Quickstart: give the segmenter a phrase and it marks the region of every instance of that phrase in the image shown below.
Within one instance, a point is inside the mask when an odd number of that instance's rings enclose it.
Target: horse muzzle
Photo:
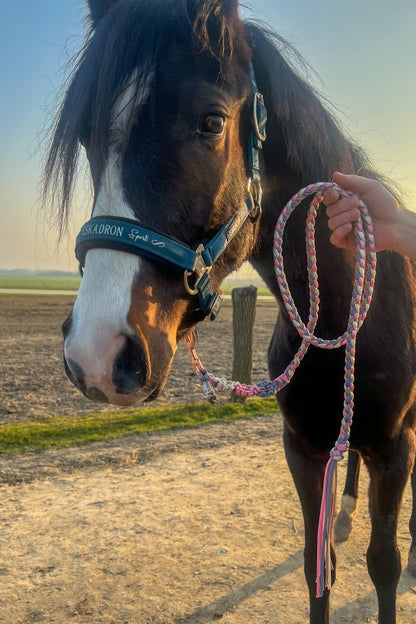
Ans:
[[[109,336],[86,345],[84,341],[66,339],[64,345],[64,361],[66,373],[74,385],[83,392],[86,397],[95,402],[109,403],[121,406],[128,406],[141,402],[153,400],[161,392],[165,380],[159,376],[152,375],[151,365],[147,346],[138,338],[120,334]]]

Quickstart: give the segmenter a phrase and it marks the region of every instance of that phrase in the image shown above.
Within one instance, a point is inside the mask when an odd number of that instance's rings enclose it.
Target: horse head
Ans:
[[[137,255],[123,248],[93,243],[82,254],[83,278],[71,315],[63,325],[65,367],[70,378],[90,399],[124,405],[155,399],[166,383],[178,341],[206,314],[194,283],[209,277],[209,293],[214,299],[224,277],[244,263],[254,247],[258,229],[255,219],[237,218],[259,200],[248,187],[250,174],[247,152],[253,117],[253,85],[250,75],[251,49],[239,14],[237,0],[190,0],[178,2],[131,0],[90,0],[91,32],[71,80],[59,116],[48,164],[50,170],[63,160],[63,187],[70,188],[79,144],[85,148],[90,167],[94,191],[92,219],[82,232],[89,234],[98,228],[116,235],[129,225],[128,238],[146,249]],[[166,261],[166,257],[152,253],[158,244],[189,249],[205,262],[200,274],[195,266],[184,268]],[[225,242],[221,253],[212,265],[201,252],[220,233]],[[111,227],[105,219],[117,219]]]

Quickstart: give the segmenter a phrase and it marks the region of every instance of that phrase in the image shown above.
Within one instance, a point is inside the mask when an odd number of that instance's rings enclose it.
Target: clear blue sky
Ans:
[[[412,0],[341,0],[322,0],[318,3],[302,0],[288,2],[284,0],[246,0],[245,4],[253,8],[253,15],[267,21],[281,34],[295,44],[320,77],[312,77],[315,84],[338,108],[342,122],[352,136],[369,150],[377,167],[401,184],[409,198],[409,207],[416,209],[416,3]],[[55,232],[37,218],[38,204],[38,185],[41,174],[43,152],[40,143],[42,133],[53,115],[66,63],[83,39],[85,6],[81,0],[3,0],[0,27],[0,268],[58,269],[72,270],[76,268],[72,252],[74,239],[65,240],[57,253]],[[78,194],[80,207],[73,215],[71,237],[88,214],[89,205],[85,190],[87,186],[84,180]]]

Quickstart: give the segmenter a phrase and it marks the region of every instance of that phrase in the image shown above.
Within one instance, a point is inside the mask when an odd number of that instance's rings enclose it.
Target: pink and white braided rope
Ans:
[[[273,380],[250,385],[219,378],[206,371],[195,351],[194,340],[192,336],[186,340],[191,353],[194,368],[200,379],[206,395],[211,402],[216,400],[215,390],[224,391],[232,391],[241,396],[271,396],[285,387],[290,381],[310,346],[326,349],[335,349],[345,345],[344,392],[343,414],[339,436],[330,454],[325,473],[318,533],[317,556],[317,597],[321,597],[325,588],[331,588],[331,570],[330,547],[333,524],[335,513],[336,471],[337,463],[342,460],[349,446],[350,428],[352,423],[354,404],[354,376],[356,336],[366,317],[371,302],[375,281],[376,259],[373,224],[367,207],[363,201],[359,201],[360,215],[355,225],[356,252],[355,257],[355,276],[347,329],[342,335],[334,339],[322,339],[314,334],[319,314],[319,289],[315,241],[315,222],[323,192],[334,187],[343,197],[349,194],[336,185],[328,182],[320,182],[306,186],[294,195],[281,212],[275,228],[273,250],[275,273],[285,307],[294,326],[303,340],[292,361],[281,375]],[[306,242],[307,264],[310,303],[308,323],[304,325],[292,297],[284,271],[282,250],[284,230],[287,222],[296,207],[305,199],[313,194],[306,220]]]

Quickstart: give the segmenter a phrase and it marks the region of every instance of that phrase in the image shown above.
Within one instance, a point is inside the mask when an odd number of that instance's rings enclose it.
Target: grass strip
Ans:
[[[275,399],[254,398],[241,403],[237,402],[211,405],[206,402],[176,405],[117,410],[101,413],[94,413],[83,416],[65,417],[52,416],[41,420],[20,422],[0,425],[0,453],[11,454],[42,450],[55,447],[66,448],[72,446],[84,445],[93,442],[118,439],[131,435],[178,428],[191,427],[214,422],[223,422],[275,413],[278,409]]]

